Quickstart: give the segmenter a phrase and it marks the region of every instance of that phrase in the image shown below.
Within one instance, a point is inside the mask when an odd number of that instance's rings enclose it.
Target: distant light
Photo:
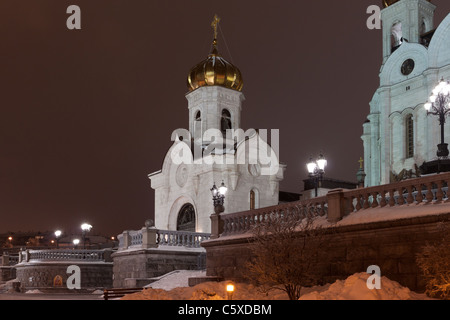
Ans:
[[[227,294],[228,298],[228,300],[232,300],[232,297],[235,290],[235,286],[232,284],[228,284],[226,287]]]
[[[73,243],[75,246],[79,244],[80,242],[80,240],[78,239],[73,239]]]
[[[58,230],[56,230],[54,234],[55,234],[56,237],[60,237],[62,233],[62,231]]]
[[[111,240],[115,240],[115,237],[113,236],[111,236]]]
[[[53,240],[51,240],[51,243],[54,244],[56,242]]]
[[[9,241],[12,241],[13,239],[10,235],[8,238]]]
[[[92,227],[93,226],[87,223],[83,223],[81,226],[81,229],[84,231],[90,231]]]

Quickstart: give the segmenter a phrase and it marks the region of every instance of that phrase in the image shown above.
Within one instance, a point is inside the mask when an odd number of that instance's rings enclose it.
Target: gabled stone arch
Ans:
[[[171,207],[169,212],[168,223],[168,229],[171,230],[177,230],[177,225],[179,214],[181,210],[184,206],[188,204],[192,205],[192,207],[195,213],[195,228],[197,228],[198,224],[198,211],[195,203],[192,198],[186,195],[182,195],[174,201]]]
[[[405,42],[391,55],[383,66],[380,75],[381,86],[389,86],[420,75],[428,68],[428,50],[423,46],[418,44]],[[413,59],[415,64],[414,69],[410,75],[406,76],[401,73],[401,65],[408,59]]]
[[[435,32],[429,46],[429,68],[438,68],[450,64],[450,13],[443,21],[439,26]]]

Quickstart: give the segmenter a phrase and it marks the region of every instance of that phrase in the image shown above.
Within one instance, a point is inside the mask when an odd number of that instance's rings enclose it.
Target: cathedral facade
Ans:
[[[427,115],[424,105],[428,100],[433,90],[441,80],[450,80],[450,14],[445,18],[438,28],[434,29],[434,13],[437,6],[426,0],[404,0],[388,1],[384,0],[384,8],[381,12],[383,41],[383,61],[380,72],[380,84],[370,103],[370,112],[364,125],[362,138],[364,146],[364,168],[366,175],[365,186],[373,186],[391,183],[420,175],[419,167],[424,163],[436,159],[437,146],[440,142],[440,127],[437,117]],[[450,126],[445,125],[445,141],[450,142]]]
[[[248,130],[244,132],[241,128],[241,114],[244,97],[242,92],[243,80],[239,69],[227,61],[219,54],[217,44],[217,25],[219,21],[216,17],[212,25],[214,29],[214,39],[211,52],[206,59],[192,68],[188,75],[187,112],[189,116],[189,130],[175,130],[171,140],[175,142],[167,153],[160,171],[150,174],[151,186],[155,191],[155,227],[159,229],[209,233],[211,229],[210,215],[215,212],[210,188],[223,184],[228,188],[225,198],[225,213],[240,212],[279,204],[279,183],[283,179],[285,166],[279,163],[277,150],[269,145],[267,137],[258,130]]]

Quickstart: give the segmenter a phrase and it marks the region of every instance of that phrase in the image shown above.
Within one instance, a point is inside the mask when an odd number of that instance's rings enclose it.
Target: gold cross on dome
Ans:
[[[214,39],[217,39],[218,31],[217,32],[218,28],[218,25],[220,21],[220,19],[217,15],[217,13],[214,17],[214,19],[212,23],[211,24],[212,29],[213,27],[214,33]]]
[[[363,163],[364,161],[362,157],[361,156],[359,161],[358,161],[360,164],[360,169],[363,169]]]

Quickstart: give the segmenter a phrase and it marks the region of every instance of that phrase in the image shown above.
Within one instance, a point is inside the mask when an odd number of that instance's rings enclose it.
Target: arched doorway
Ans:
[[[183,205],[178,214],[177,221],[177,231],[183,231],[194,232],[196,231],[195,214],[195,210],[192,204],[188,203],[184,205]]]

